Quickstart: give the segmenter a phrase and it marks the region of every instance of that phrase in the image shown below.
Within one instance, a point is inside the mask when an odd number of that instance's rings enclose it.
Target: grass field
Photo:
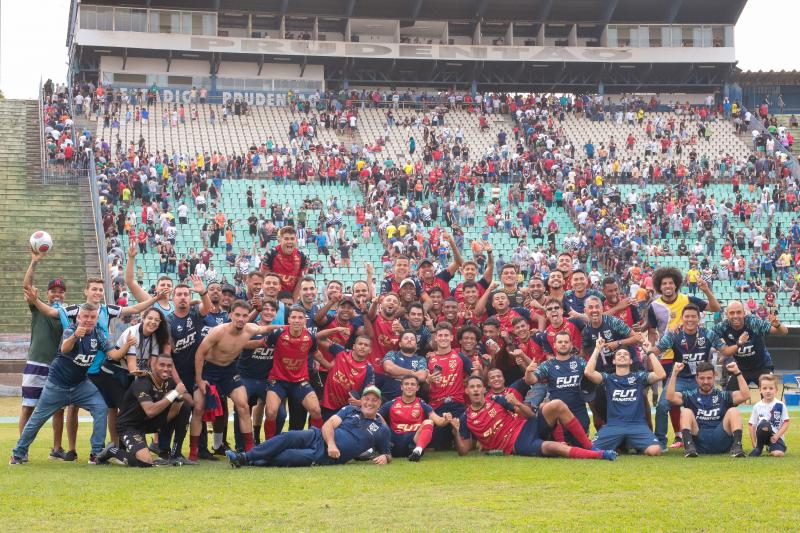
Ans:
[[[148,469],[87,465],[89,424],[83,423],[79,437],[79,463],[49,463],[46,458],[51,440],[50,426],[45,426],[30,452],[31,463],[21,467],[4,466],[0,481],[0,531],[245,531],[271,529],[282,531],[391,531],[420,530],[499,531],[545,529],[553,531],[743,531],[748,529],[795,530],[800,510],[800,430],[789,430],[789,455],[783,459],[765,458],[733,459],[727,456],[686,459],[676,449],[659,458],[624,456],[615,462],[485,456],[476,454],[460,459],[453,453],[427,454],[419,464],[400,459],[385,467],[362,463],[335,467],[295,469],[250,468],[233,470],[224,462],[202,462],[200,466]],[[7,458],[18,434],[16,425],[1,424],[0,445]],[[16,414],[17,399],[1,399],[0,415]]]

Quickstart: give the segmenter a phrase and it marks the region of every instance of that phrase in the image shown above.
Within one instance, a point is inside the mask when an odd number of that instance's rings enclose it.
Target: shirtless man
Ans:
[[[261,326],[247,322],[252,306],[244,300],[237,300],[232,304],[229,316],[231,322],[212,328],[199,346],[195,355],[195,372],[197,387],[194,393],[194,404],[190,435],[190,461],[197,461],[200,435],[203,428],[203,418],[207,387],[214,384],[220,396],[228,396],[233,402],[239,417],[239,423],[246,450],[253,448],[252,421],[250,417],[246,390],[240,379],[237,366],[233,364],[251,338],[282,327],[273,325]]]

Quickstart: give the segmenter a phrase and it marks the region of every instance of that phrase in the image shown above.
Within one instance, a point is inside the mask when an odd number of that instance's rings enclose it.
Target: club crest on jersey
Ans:
[[[448,364],[450,369],[451,370],[455,370],[457,366],[458,362],[457,360],[453,359],[451,359]]]
[[[628,377],[628,383],[630,384],[634,384],[636,380],[637,379],[633,376],[629,376],[631,377]]]
[[[90,342],[91,349],[94,350],[97,348],[98,343],[96,338],[92,338]]]
[[[576,370],[578,365],[577,361],[571,361],[569,365],[571,371],[572,370]],[[558,367],[559,366],[555,367],[558,368]]]
[[[699,347],[704,347],[706,342],[706,341],[705,337],[701,336],[698,336],[697,341],[698,348]]]
[[[414,408],[411,412],[411,416],[415,418],[419,416],[420,414],[420,410],[416,408]]]
[[[717,396],[713,396],[712,399],[712,403],[715,404],[719,403],[719,398]]]
[[[192,328],[193,326],[192,320],[191,318],[187,318],[186,323],[186,327],[188,328]]]

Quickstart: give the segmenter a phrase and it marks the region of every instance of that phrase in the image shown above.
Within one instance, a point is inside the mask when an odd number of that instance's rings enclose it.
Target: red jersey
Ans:
[[[419,430],[422,424],[429,416],[434,409],[420,398],[416,398],[410,403],[406,403],[402,400],[402,396],[398,396],[395,400],[386,403],[381,407],[379,412],[390,428],[395,434],[401,434],[414,433]]]
[[[612,316],[618,317],[630,327],[633,327],[634,323],[635,323],[634,318],[633,311],[630,305],[625,307],[625,308],[618,312],[613,314]],[[607,312],[617,304],[612,304],[607,300],[603,301],[604,312]]]
[[[443,355],[435,353],[428,358],[428,371],[433,374],[436,367],[440,367],[441,373],[439,380],[431,383],[430,388],[430,404],[435,408],[449,402],[465,403],[464,381],[472,373],[473,367],[472,362],[465,355],[454,349]]]
[[[545,332],[546,337],[551,353],[555,351],[553,348],[556,334],[562,331],[568,331],[570,334],[573,346],[575,350],[580,350],[583,342],[581,332],[571,321],[565,319],[560,327],[556,328],[551,324],[546,327]]]
[[[450,287],[448,282],[437,276],[441,275],[441,273],[434,277],[430,285],[420,278],[420,280],[423,292],[430,294],[430,291],[435,287],[439,287],[442,291],[443,297],[446,298],[450,297],[451,293]],[[449,276],[449,272],[445,271]]]
[[[328,409],[336,410],[348,405],[350,393],[354,391],[356,397],[360,397],[361,392],[365,387],[374,384],[374,371],[372,366],[367,360],[355,361],[352,350],[345,350],[341,345],[332,344],[330,349],[334,356],[334,365],[329,371],[324,385],[321,405]]]
[[[369,359],[373,366],[377,374],[384,374],[382,363],[384,357],[387,353],[398,349],[399,339],[399,335],[395,334],[392,328],[392,324],[395,318],[387,319],[380,314],[378,314],[373,322],[373,340]]]
[[[262,263],[262,269],[278,274],[281,279],[281,290],[289,292],[293,292],[295,287],[308,265],[307,257],[303,253],[296,249],[289,254],[283,253],[279,244],[267,254]]]
[[[489,285],[487,281],[483,277],[476,281],[478,292],[479,299],[486,291]],[[459,303],[463,303],[463,282],[457,285],[453,292],[453,295]]]
[[[335,317],[332,317],[325,326],[319,329],[318,331],[322,331],[332,329],[339,327],[348,327],[350,332],[346,333],[337,332],[327,337],[332,342],[344,346],[346,346],[349,340],[355,331],[355,327],[348,321],[344,324],[340,324]],[[329,350],[329,349],[319,345],[319,351],[327,362],[334,362],[334,356]]]
[[[461,417],[460,433],[462,438],[476,438],[484,450],[501,450],[507,455],[513,454],[515,443],[525,423],[526,419],[513,412],[503,397],[493,399],[487,399],[484,405],[477,410],[469,406]]]
[[[526,342],[516,341],[515,344],[516,348],[520,349],[527,357],[536,362],[540,363],[546,359],[546,357],[542,348],[531,336]]]
[[[264,347],[274,347],[274,354],[273,365],[269,375],[269,380],[281,380],[296,383],[309,380],[309,358],[317,349],[315,337],[305,329],[298,337],[292,336],[287,328],[273,332],[264,339]]]

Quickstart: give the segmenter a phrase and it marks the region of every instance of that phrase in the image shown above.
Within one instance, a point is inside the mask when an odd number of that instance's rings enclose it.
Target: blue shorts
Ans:
[[[245,387],[248,399],[248,403],[252,406],[256,405],[258,399],[259,400],[266,401],[267,382],[266,378],[240,377],[240,380],[243,386]]]
[[[392,432],[391,437],[391,441],[392,447],[391,451],[393,457],[407,457],[412,452],[416,445],[414,441],[415,432],[408,432],[399,434]]]
[[[269,380],[269,391],[278,395],[282,401],[288,397],[288,398],[299,403],[310,393],[314,393],[314,389],[308,381],[294,382],[290,382],[282,380]]]
[[[714,428],[700,428],[698,434],[694,436],[694,441],[698,452],[702,454],[716,454],[727,453],[730,449],[733,443],[733,436],[726,433],[721,422]]]
[[[226,366],[222,366],[207,362],[205,362],[203,367],[202,378],[210,384],[216,386],[218,394],[222,396],[228,396],[236,389],[243,386],[237,367],[233,364]]]
[[[605,450],[614,450],[623,444],[623,443],[641,453],[647,448],[653,445],[659,445],[659,442],[654,433],[649,429],[644,421],[640,423],[629,423],[625,425],[617,424],[611,425],[607,424],[601,427],[597,433],[593,442],[594,447]]]
[[[552,429],[548,424],[544,416],[535,416],[528,419],[523,426],[514,444],[514,449],[513,454],[523,456],[542,456],[542,445],[545,440],[552,440]]]

